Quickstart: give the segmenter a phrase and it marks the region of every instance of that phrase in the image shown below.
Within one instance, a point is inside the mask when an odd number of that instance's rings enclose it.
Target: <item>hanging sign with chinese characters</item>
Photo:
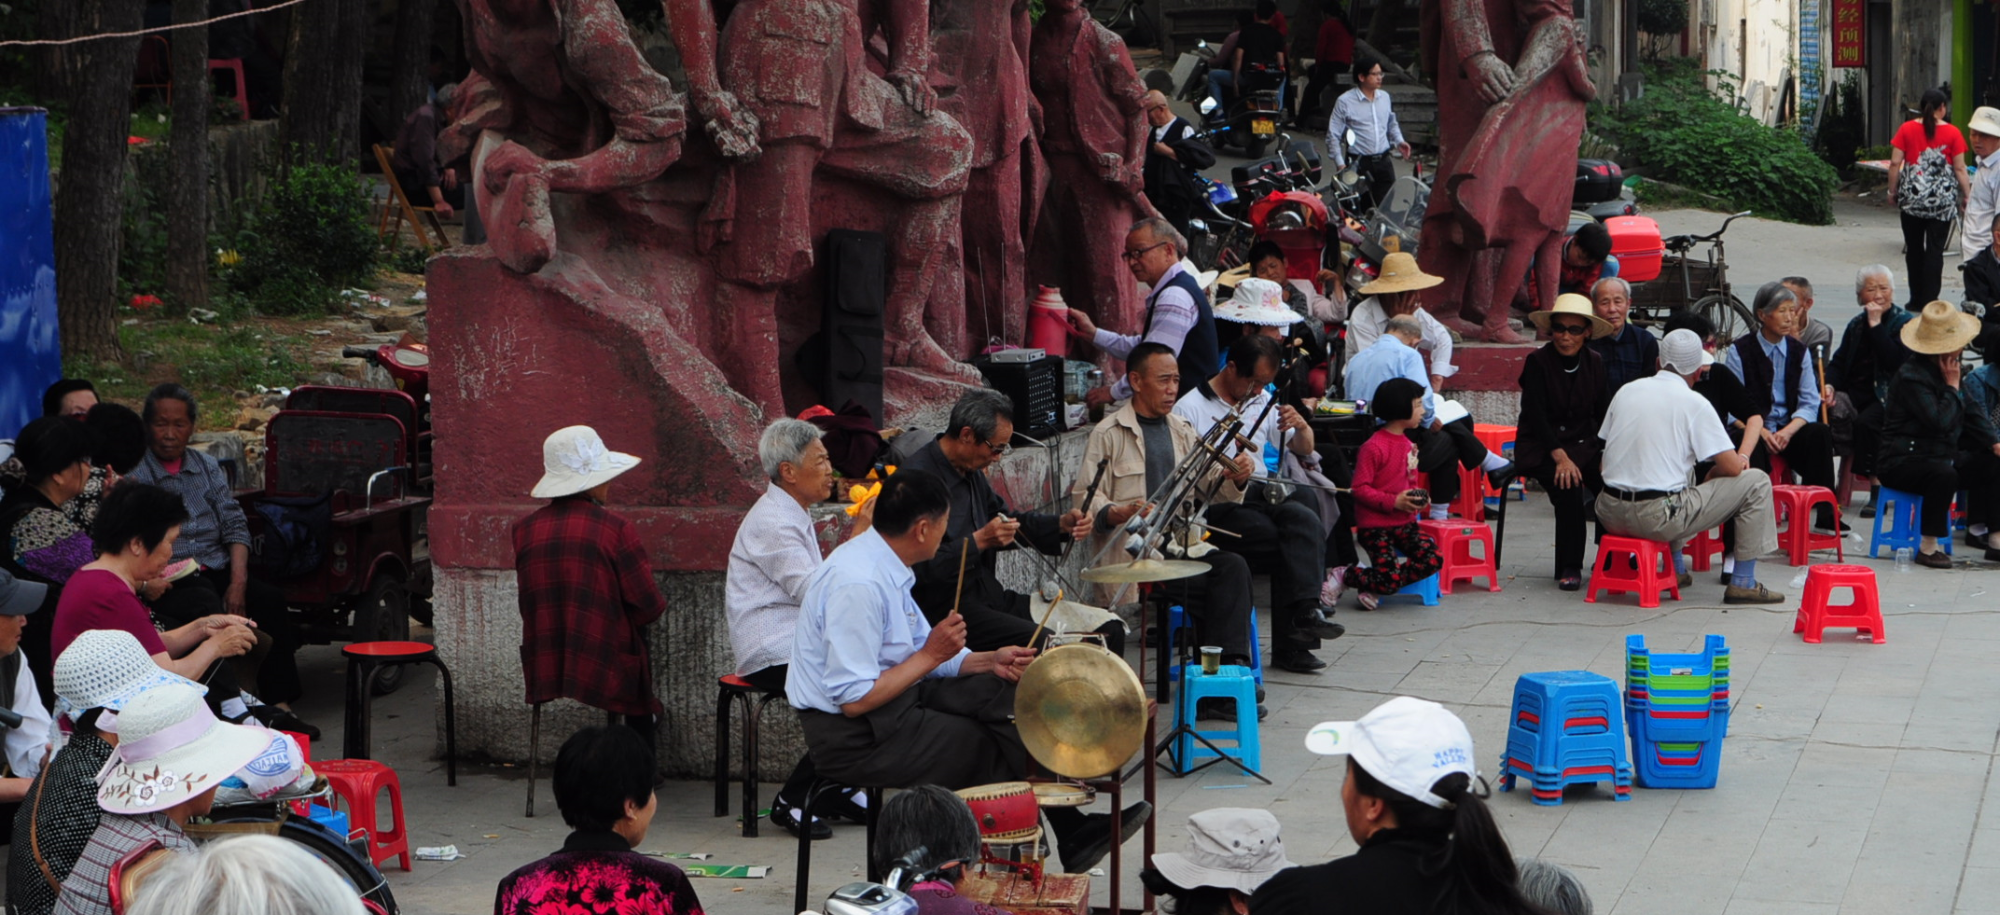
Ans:
[[[1830,65],[1835,68],[1862,67],[1867,65],[1866,27],[1865,20],[1865,0],[1832,0],[1831,49]]]

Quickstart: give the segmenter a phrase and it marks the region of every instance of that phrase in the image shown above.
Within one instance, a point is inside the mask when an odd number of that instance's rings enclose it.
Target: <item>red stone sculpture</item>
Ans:
[[[1431,304],[1434,315],[1457,330],[1495,342],[1523,342],[1508,324],[1512,303],[1531,267],[1541,258],[1542,288],[1529,291],[1536,309],[1552,304],[1586,104],[1595,92],[1586,74],[1584,52],[1568,0],[1424,0],[1421,10],[1422,57],[1433,68],[1438,97],[1441,162],[1423,225],[1420,258],[1424,271],[1447,278]]]
[[[1049,0],[1032,36],[1029,81],[1040,107],[1041,150],[1050,167],[1050,181],[1031,259],[1031,279],[1038,284],[1060,287],[1067,302],[1091,315],[1098,326],[1125,334],[1142,331],[1141,296],[1122,259],[1124,238],[1133,221],[1158,214],[1143,195],[1143,158],[1150,131],[1143,114],[1144,88],[1121,38],[1092,19],[1076,0]]]

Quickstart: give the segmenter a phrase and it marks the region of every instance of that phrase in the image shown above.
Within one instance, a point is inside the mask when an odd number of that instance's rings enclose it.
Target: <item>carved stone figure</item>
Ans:
[[[1540,259],[1541,288],[1529,291],[1536,309],[1552,304],[1586,103],[1595,94],[1585,69],[1583,49],[1568,0],[1425,0],[1422,7],[1422,57],[1436,69],[1441,150],[1438,182],[1425,215],[1420,256],[1425,272],[1447,277],[1436,302],[1435,316],[1456,330],[1495,342],[1522,342],[1507,323],[1513,301],[1531,267]]]
[[[1097,325],[1126,334],[1141,329],[1141,295],[1122,259],[1124,238],[1131,223],[1157,213],[1143,195],[1143,160],[1150,131],[1143,114],[1144,88],[1121,38],[1092,19],[1076,0],[1049,0],[1032,36],[1029,81],[1041,110],[1041,149],[1048,162],[1051,178],[1031,260],[1032,281],[1061,288],[1067,302],[1091,315]]]
[[[973,142],[971,174],[961,209],[978,217],[962,220],[965,272],[965,336],[974,352],[995,337],[1014,345],[1026,344],[1027,243],[1033,236],[1047,174],[1034,138],[1038,112],[1026,78],[1032,25],[1027,0],[934,0],[930,18],[934,79],[940,107],[969,131]],[[933,327],[946,349],[957,352],[940,329]]]

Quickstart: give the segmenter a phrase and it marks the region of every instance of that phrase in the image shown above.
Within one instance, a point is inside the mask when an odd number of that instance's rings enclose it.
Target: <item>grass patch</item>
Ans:
[[[263,388],[290,387],[306,381],[310,368],[306,337],[289,333],[279,322],[256,324],[233,322],[228,326],[191,323],[185,320],[145,320],[119,328],[120,342],[128,355],[127,364],[65,362],[66,376],[90,378],[104,398],[137,405],[154,385],[172,380],[188,387],[203,406],[200,422],[204,430],[232,428],[236,421],[236,392]]]

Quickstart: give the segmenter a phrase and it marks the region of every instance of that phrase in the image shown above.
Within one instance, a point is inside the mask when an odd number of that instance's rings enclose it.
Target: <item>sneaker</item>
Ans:
[[[1370,592],[1363,591],[1358,593],[1357,598],[1358,604],[1360,609],[1366,611],[1373,611],[1378,608],[1380,597]]]
[[[1087,815],[1087,820],[1069,835],[1058,838],[1063,872],[1073,874],[1085,874],[1109,853],[1113,838],[1111,830],[1111,816],[1103,814]],[[1151,804],[1140,800],[1120,813],[1117,820],[1117,840],[1121,845],[1137,834],[1152,813]]]
[[[771,821],[795,837],[799,836],[800,820],[804,815],[803,811],[782,799],[775,799],[770,814]],[[831,824],[821,817],[813,816],[810,820],[811,839],[816,841],[833,838],[833,831]]]
[[[1327,663],[1309,651],[1300,650],[1296,651],[1274,651],[1272,657],[1272,665],[1286,671],[1296,673],[1314,673],[1327,667]]]
[[[1784,602],[1786,598],[1783,594],[1771,591],[1761,584],[1747,588],[1731,585],[1725,589],[1724,603],[1731,605],[1754,604],[1775,604]]]
[[[1320,596],[1322,606],[1329,608],[1336,607],[1346,588],[1345,579],[1349,568],[1345,566],[1338,566],[1328,571],[1326,580],[1323,584]]]

